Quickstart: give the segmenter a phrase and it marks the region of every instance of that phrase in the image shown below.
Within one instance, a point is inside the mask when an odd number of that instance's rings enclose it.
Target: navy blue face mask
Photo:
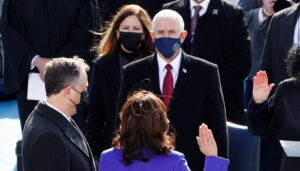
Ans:
[[[165,37],[163,38],[159,38],[154,40],[154,45],[161,54],[166,58],[171,58],[176,51],[177,49],[181,47],[181,43],[180,38],[173,38]]]

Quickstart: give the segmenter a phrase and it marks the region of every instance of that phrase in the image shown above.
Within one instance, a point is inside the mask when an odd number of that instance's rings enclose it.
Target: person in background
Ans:
[[[300,18],[298,14],[299,8],[299,3],[297,3],[288,8],[275,13],[272,17],[267,31],[261,59],[260,69],[266,71],[270,82],[275,83],[275,86],[279,85],[280,82],[288,78],[288,74],[286,68],[286,61],[289,49],[295,44],[300,43],[300,35],[299,30]],[[269,142],[266,146],[269,150],[268,156],[269,160],[267,168],[268,171],[278,171],[280,167],[281,158],[282,154],[282,150],[280,145],[276,138],[271,135],[267,137]],[[293,0],[293,2],[297,2],[299,0]]]
[[[121,68],[128,63],[146,56],[154,51],[153,43],[150,35],[151,23],[151,19],[145,10],[137,5],[126,5],[119,10],[107,28],[103,35],[103,38],[97,46],[98,57],[93,61],[92,74],[89,89],[88,113],[87,126],[87,138],[97,162],[102,151],[107,148],[111,147],[113,134],[114,130],[114,126],[116,103],[121,80],[122,77]]]
[[[152,92],[162,98],[168,109],[169,119],[176,136],[176,149],[184,153],[192,171],[199,170],[203,168],[205,156],[200,153],[197,149],[197,144],[193,136],[197,134],[199,124],[204,122],[208,124],[213,132],[218,143],[219,155],[224,158],[228,158],[228,137],[226,121],[226,114],[218,69],[218,66],[210,62],[187,54],[181,49],[181,44],[185,39],[187,35],[182,17],[175,11],[166,9],[157,13],[152,21],[152,35],[156,49],[156,52],[147,57],[131,63],[123,67],[123,74],[117,106],[118,113],[129,95],[138,89],[144,89]]]
[[[24,1],[20,0],[4,0],[3,12],[1,20],[1,31],[4,50],[5,63],[4,88],[5,93],[16,93],[16,96],[22,131],[28,116],[37,104],[38,100],[31,100],[27,99],[27,95],[28,75],[33,72],[39,73],[41,78],[43,78],[46,63],[53,58],[61,56],[70,57],[76,55],[82,58],[89,63],[93,59],[89,51],[92,40],[92,34],[88,31],[93,28],[94,16],[93,12],[95,7],[94,5],[96,0],[69,0],[51,1],[29,0]],[[85,129],[85,123],[86,117],[81,105],[77,115],[73,117],[83,132]]]
[[[189,33],[182,45],[182,49],[189,54],[216,64],[218,65],[226,109],[227,117],[228,121],[240,124],[245,124],[245,116],[243,102],[243,81],[249,72],[251,66],[250,49],[250,43],[246,25],[243,16],[243,11],[238,7],[222,0],[177,0],[163,5],[163,9],[171,9],[177,11],[182,17],[185,24],[185,28]]]
[[[239,0],[238,4],[244,9],[246,23],[247,23],[250,36],[251,44],[251,68],[249,73],[244,83],[245,88],[244,89],[244,107],[247,109],[248,103],[252,96],[252,79],[255,74],[260,70],[260,66],[261,58],[264,42],[265,42],[266,34],[271,18],[274,13],[291,6],[291,2],[284,0]]]
[[[270,84],[268,79],[267,72],[259,70],[253,80],[253,98],[249,105],[247,114],[249,130],[254,134],[262,137],[270,135],[274,137],[274,141],[285,140],[296,141],[300,141],[300,125],[299,127],[300,118],[299,114],[300,108],[299,104],[300,100],[300,46],[296,44],[289,52],[287,62],[287,72],[291,78],[285,80],[279,83],[275,92],[270,98],[268,98],[273,87],[274,87],[274,83]],[[300,158],[287,157],[284,153],[281,156],[281,161],[278,170],[285,171],[294,171],[299,170],[300,164]]]
[[[145,9],[150,16],[151,18],[161,9],[163,4],[169,2],[173,1],[171,0],[153,0],[155,1],[147,0],[113,0],[115,1],[107,0],[97,0],[99,4],[101,17],[101,21],[102,25],[105,25],[105,23],[110,21],[117,12],[119,8],[120,8],[123,6],[133,4],[141,6],[144,10]]]
[[[252,63],[250,71],[244,82],[244,108],[246,109],[252,97],[252,88],[253,80],[252,82],[253,77],[260,69],[262,54],[263,49],[267,31],[271,18],[274,13],[279,11],[284,8],[291,6],[290,2],[286,0],[239,0],[238,4],[241,6],[245,13],[245,18],[248,28],[250,36],[251,44],[251,63]],[[266,171],[271,157],[271,149],[270,151],[271,143],[271,137],[264,137],[261,139],[260,152],[260,171]]]
[[[169,132],[169,121],[167,117],[167,109],[163,101],[152,93],[147,91],[138,91],[133,93],[133,95],[127,99],[120,112],[120,118],[121,122],[118,132],[113,141],[113,148],[103,151],[100,158],[99,171],[137,171],[141,170],[146,171],[151,171],[154,169],[158,171],[189,171],[189,168],[183,154],[174,150],[175,144],[174,135]],[[196,138],[200,149],[206,156],[206,165],[204,171],[226,171],[228,166],[228,160],[217,157],[217,146],[212,133],[204,123],[199,128],[199,136]]]
[[[55,58],[48,62],[45,68],[45,74],[44,79],[47,98],[39,102],[37,106],[29,116],[26,122],[23,133],[23,138],[22,159],[23,167],[22,171],[96,171],[92,153],[84,136],[77,125],[71,117],[77,113],[76,107],[87,94],[88,81],[87,76],[88,65],[80,58],[70,58],[58,57],[60,58]]]

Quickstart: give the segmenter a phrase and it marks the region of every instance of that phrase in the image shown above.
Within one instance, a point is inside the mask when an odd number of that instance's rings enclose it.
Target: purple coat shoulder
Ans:
[[[163,155],[155,155],[148,152],[144,151],[144,155],[151,159],[147,162],[143,162],[134,160],[130,166],[125,166],[122,161],[123,152],[122,149],[111,148],[102,152],[99,163],[99,167],[98,171],[141,171],[139,170],[148,171],[153,171],[154,168],[157,171],[190,171],[186,160],[183,154],[177,151],[172,150],[170,153]],[[229,164],[229,160],[223,158],[217,157],[206,157],[205,162],[205,166],[204,171],[227,171],[228,166]]]

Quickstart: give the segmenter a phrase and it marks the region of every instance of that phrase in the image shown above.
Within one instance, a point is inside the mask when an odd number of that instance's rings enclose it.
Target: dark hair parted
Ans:
[[[54,58],[46,64],[44,77],[46,93],[47,97],[57,94],[63,89],[69,85],[75,85],[78,80],[80,76],[80,72],[89,70],[89,66],[85,63],[83,59],[77,57],[69,58],[61,57],[59,58]]]
[[[99,44],[98,44],[96,48],[99,56],[104,56],[109,55],[116,51],[117,48],[120,44],[117,38],[117,29],[118,31],[120,25],[128,16],[133,15],[137,16],[141,23],[144,31],[145,39],[142,44],[141,47],[149,51],[155,51],[154,47],[150,32],[152,24],[151,19],[149,15],[143,8],[138,5],[126,5],[122,7],[121,7],[112,20],[106,27],[106,31],[103,33],[103,37]]]
[[[287,63],[287,70],[290,77],[295,77],[298,82],[300,83],[300,44],[296,44],[298,45],[293,46],[290,50],[288,54],[288,57],[286,61]]]
[[[133,93],[133,95],[127,99],[121,110],[120,115],[121,124],[116,136],[113,141],[113,147],[121,148],[123,151],[123,162],[126,166],[132,164],[132,160],[137,160],[145,162],[151,160],[143,154],[144,149],[151,154],[166,154],[170,152],[170,150],[174,149],[174,144],[175,142],[173,134],[168,133],[169,129],[169,125],[167,117],[167,110],[162,100],[156,96],[152,93],[147,91],[138,91]]]

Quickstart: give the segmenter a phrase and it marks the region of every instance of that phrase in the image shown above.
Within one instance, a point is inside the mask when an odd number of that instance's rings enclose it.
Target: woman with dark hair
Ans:
[[[133,94],[125,103],[122,108],[119,115],[121,120],[120,127],[113,141],[113,147],[103,152],[100,158],[99,171],[148,171],[152,170],[161,171],[189,171],[189,168],[183,154],[174,150],[175,136],[169,133],[169,122],[167,116],[167,110],[163,101],[152,93],[147,91],[138,91]],[[204,171],[227,171],[228,160],[217,157],[217,146],[211,131],[204,123],[199,128],[199,135],[197,138],[201,152],[207,156],[205,164],[206,164]]]
[[[268,83],[268,77],[265,71],[258,71],[253,80],[253,98],[249,105],[247,113],[247,118],[249,130],[254,134],[260,136],[267,136],[272,135],[277,140],[285,140],[300,141],[300,96],[300,46],[296,44],[289,52],[287,62],[287,68],[290,78],[280,82],[274,94],[267,100],[274,85]],[[281,171],[292,171],[299,170],[300,166],[300,158],[289,158],[283,153],[281,164]]]
[[[121,72],[121,68],[130,62],[150,54],[154,51],[153,43],[150,35],[151,23],[150,17],[144,9],[137,5],[126,5],[119,10],[105,31],[102,39],[97,46],[98,57],[93,61],[92,74],[89,92],[90,96],[89,95],[88,109],[89,113],[87,121],[87,139],[97,160],[102,150],[109,148],[111,145],[114,128],[116,102],[120,85],[122,75]]]

